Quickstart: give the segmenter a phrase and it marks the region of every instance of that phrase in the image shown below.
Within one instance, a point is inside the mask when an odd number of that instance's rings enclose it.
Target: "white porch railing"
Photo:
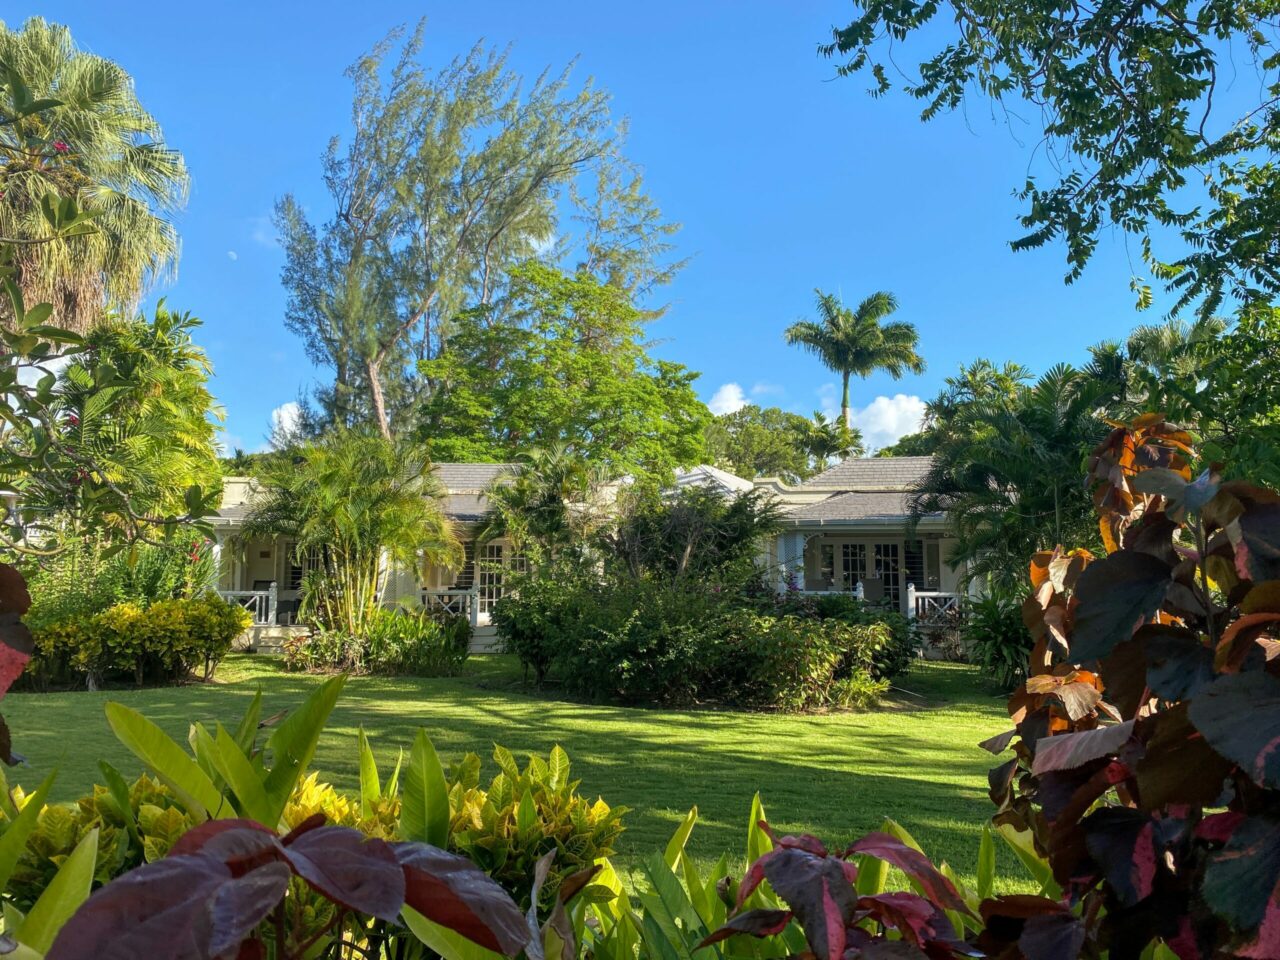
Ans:
[[[421,601],[424,608],[431,610],[439,610],[454,615],[467,617],[473,628],[479,624],[479,606],[476,588],[468,590],[450,590],[422,589],[421,594]]]
[[[218,590],[219,595],[226,601],[239,604],[249,611],[253,618],[252,622],[254,626],[275,625],[277,617],[278,592],[276,583],[272,582],[268,590]]]
[[[909,584],[908,589],[908,616],[924,623],[941,623],[958,619],[963,616],[963,595],[954,593],[935,591],[919,591]]]

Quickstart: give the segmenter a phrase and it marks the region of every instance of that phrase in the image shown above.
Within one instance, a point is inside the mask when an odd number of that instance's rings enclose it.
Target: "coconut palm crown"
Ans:
[[[831,370],[842,377],[841,416],[847,427],[852,425],[849,398],[849,383],[851,376],[866,377],[881,369],[897,380],[908,372],[922,373],[926,362],[917,354],[918,333],[914,325],[904,321],[882,322],[898,308],[894,294],[882,291],[871,294],[854,309],[847,308],[837,296],[815,290],[819,321],[798,321],[786,329],[784,336],[788,344],[802,347],[817,356]]]

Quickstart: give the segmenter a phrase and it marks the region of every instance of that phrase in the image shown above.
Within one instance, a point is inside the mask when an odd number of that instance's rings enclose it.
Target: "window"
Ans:
[[[841,589],[854,590],[859,582],[864,578],[866,567],[866,545],[862,543],[843,543],[842,548],[842,560],[841,579],[838,585]]]
[[[820,543],[818,569],[819,581],[822,589],[831,589],[835,583],[835,545],[830,543]]]
[[[322,551],[318,548],[310,548],[302,557],[298,556],[295,544],[289,543],[287,547],[288,569],[287,574],[286,589],[293,591],[299,591],[308,572],[322,568]]]
[[[463,543],[464,558],[462,564],[450,589],[457,590],[470,590],[475,582],[475,542],[470,540]]]
[[[933,589],[927,587],[925,571],[925,544],[919,539],[906,541],[904,553],[904,566],[906,582],[915,586],[917,590]]]
[[[925,545],[925,574],[927,589],[931,591],[940,591],[940,543],[936,541],[928,541]]]
[[[898,543],[881,543],[874,545],[872,559],[874,575],[880,578],[883,586],[883,600],[894,606],[901,606],[901,596],[899,548]]]
[[[495,602],[502,596],[504,575],[503,558],[503,545],[494,543],[484,545],[479,559],[477,575],[479,606],[480,613],[490,613]]]

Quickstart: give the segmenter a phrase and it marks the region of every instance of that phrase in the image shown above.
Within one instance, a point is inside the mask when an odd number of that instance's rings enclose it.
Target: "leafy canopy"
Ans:
[[[532,448],[560,444],[616,476],[625,474],[665,476],[677,467],[698,462],[703,452],[702,432],[710,416],[691,386],[697,376],[682,365],[649,357],[644,339],[643,315],[624,290],[602,283],[588,274],[567,275],[543,264],[531,263],[512,270],[508,307],[501,313],[481,308],[462,315],[442,355],[419,363],[421,373],[438,387],[422,405],[420,430],[435,459],[443,461],[510,461]]]

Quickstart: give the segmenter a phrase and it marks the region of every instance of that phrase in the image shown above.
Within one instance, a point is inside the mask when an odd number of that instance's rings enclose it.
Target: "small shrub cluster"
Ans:
[[[249,612],[211,592],[197,598],[160,600],[145,607],[133,602],[120,603],[96,613],[72,615],[34,628],[35,653],[27,669],[28,680],[39,689],[67,685],[83,685],[93,690],[111,681],[130,681],[139,685],[158,682],[180,683],[194,677],[207,681],[236,638],[250,625]]]
[[[751,601],[739,590],[686,580],[671,582],[615,577],[603,582],[548,569],[521,580],[518,590],[497,603],[493,619],[506,645],[541,681],[550,675],[572,693],[596,699],[680,705],[707,700],[752,709],[804,710],[836,706],[867,706],[887,689],[887,676],[910,661],[897,653],[910,626],[849,609],[846,618],[821,616],[798,605],[792,611],[780,602]]]
[[[288,639],[284,647],[286,669],[314,672],[343,672],[425,676],[448,676],[456,673],[468,656],[472,630],[467,617],[433,611],[394,608],[380,609],[369,617],[366,633],[360,638],[345,631],[320,628],[308,635]]]
[[[1010,688],[1027,677],[1028,659],[1035,641],[1023,620],[1022,605],[1018,598],[997,592],[986,597],[970,600],[960,628],[962,640],[971,661],[979,665],[1003,687]]]
[[[762,610],[777,615],[789,615],[825,622],[836,622],[851,626],[883,626],[887,632],[880,635],[880,641],[873,650],[870,671],[875,679],[889,680],[906,673],[918,652],[920,640],[911,620],[896,609],[864,602],[849,594],[804,594],[794,590],[779,594],[771,590],[757,596],[756,601]]]

